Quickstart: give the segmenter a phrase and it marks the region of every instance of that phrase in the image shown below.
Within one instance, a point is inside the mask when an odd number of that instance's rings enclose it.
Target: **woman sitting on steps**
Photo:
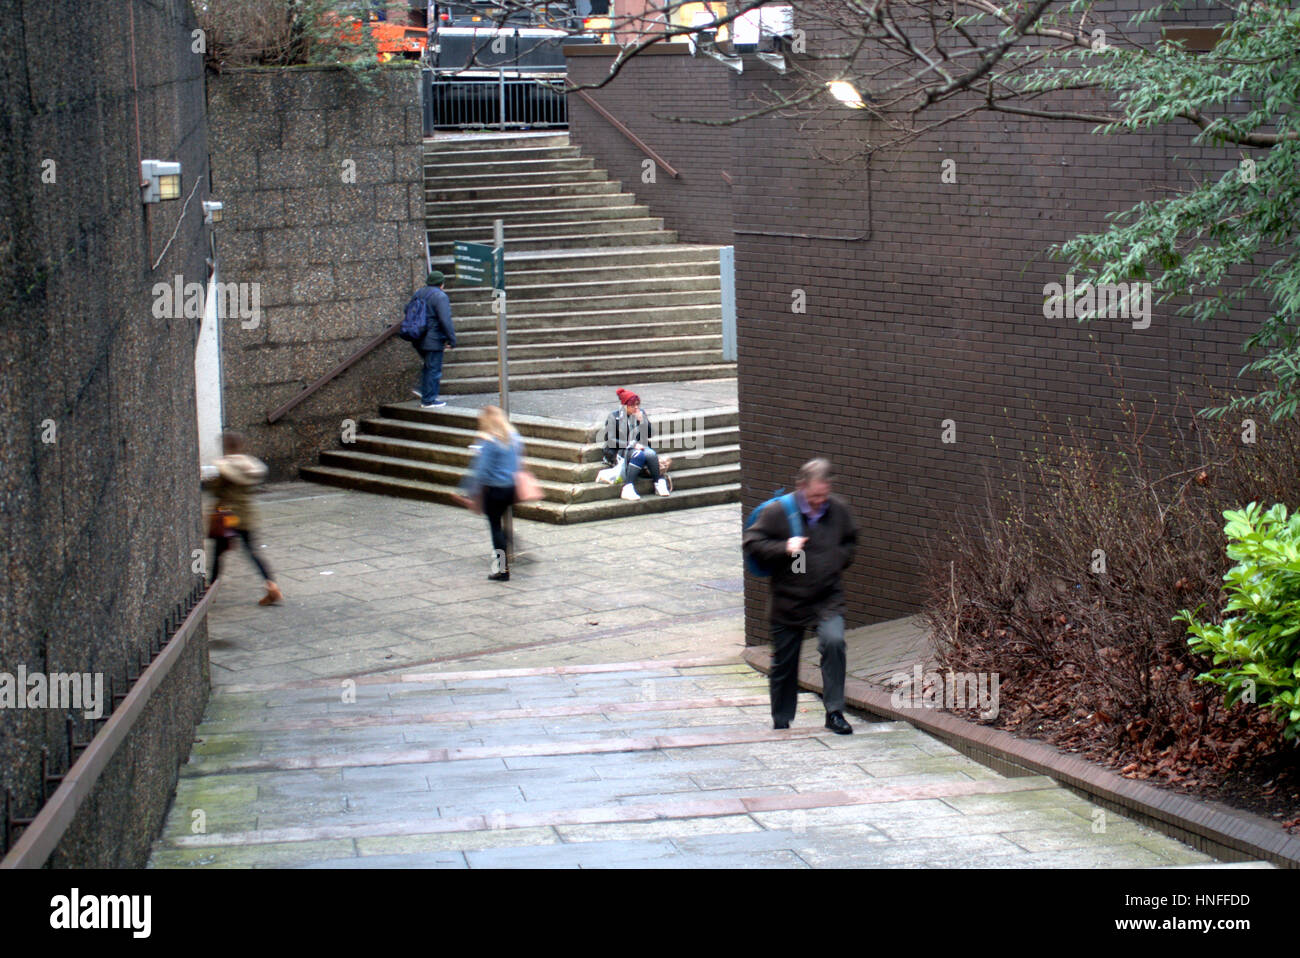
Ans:
[[[604,460],[608,467],[597,474],[597,481],[608,483],[623,482],[621,498],[633,501],[641,499],[633,485],[644,470],[654,483],[655,492],[662,497],[670,494],[671,486],[665,474],[673,462],[670,458],[660,459],[650,444],[652,437],[652,428],[649,416],[641,409],[639,396],[621,387],[616,391],[622,407],[608,415],[605,427]]]

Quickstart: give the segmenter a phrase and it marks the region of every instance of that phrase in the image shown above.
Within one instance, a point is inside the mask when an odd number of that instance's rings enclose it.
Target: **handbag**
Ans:
[[[229,510],[218,505],[209,516],[207,534],[208,538],[217,539],[231,538],[235,535],[234,528],[238,523],[238,518]]]
[[[538,479],[528,469],[520,469],[514,474],[515,486],[515,495],[516,501],[523,502],[539,501],[545,497]]]

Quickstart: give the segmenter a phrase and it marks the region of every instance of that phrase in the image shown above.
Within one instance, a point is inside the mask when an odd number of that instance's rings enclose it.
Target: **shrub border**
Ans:
[[[890,704],[890,693],[861,680],[846,678],[846,704],[866,712],[910,724],[933,735],[974,760],[1008,777],[1045,774],[1079,795],[1227,862],[1261,859],[1285,868],[1300,868],[1300,839],[1266,818],[1217,803],[1164,790],[1146,782],[1129,779],[1078,756],[1065,753],[1046,743],[1022,739],[1002,730],[975,724],[943,711],[927,709],[898,709]],[[743,659],[758,672],[771,673],[771,654],[768,645],[745,648]],[[801,688],[821,693],[821,670],[801,662],[799,680]]]

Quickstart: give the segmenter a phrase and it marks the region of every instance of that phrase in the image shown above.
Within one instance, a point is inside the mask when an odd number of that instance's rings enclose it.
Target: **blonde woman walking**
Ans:
[[[460,486],[463,503],[486,516],[489,524],[494,554],[493,570],[487,578],[496,581],[509,581],[507,558],[509,549],[502,519],[506,510],[517,501],[516,475],[522,469],[525,450],[524,443],[499,407],[490,405],[480,411],[477,423],[479,442],[468,471]]]

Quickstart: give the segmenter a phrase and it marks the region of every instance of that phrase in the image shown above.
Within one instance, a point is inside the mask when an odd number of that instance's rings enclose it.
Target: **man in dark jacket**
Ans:
[[[843,717],[846,658],[844,636],[844,597],[840,574],[852,563],[856,542],[856,526],[847,505],[841,498],[831,495],[831,469],[827,459],[813,459],[802,466],[798,474],[795,501],[802,516],[803,536],[795,536],[782,504],[776,501],[765,507],[743,537],[743,550],[771,572],[770,585],[773,654],[770,681],[771,707],[775,729],[788,728],[796,710],[800,650],[805,629],[817,628],[826,712],[826,727],[839,734],[851,734],[852,728]]]
[[[426,334],[413,344],[424,360],[420,390],[415,393],[421,398],[421,409],[431,409],[443,407],[446,403],[438,399],[444,348],[454,348],[456,344],[449,297],[442,288],[445,278],[443,273],[435,270],[429,274],[426,286],[414,294],[425,302],[428,316],[428,324]]]

